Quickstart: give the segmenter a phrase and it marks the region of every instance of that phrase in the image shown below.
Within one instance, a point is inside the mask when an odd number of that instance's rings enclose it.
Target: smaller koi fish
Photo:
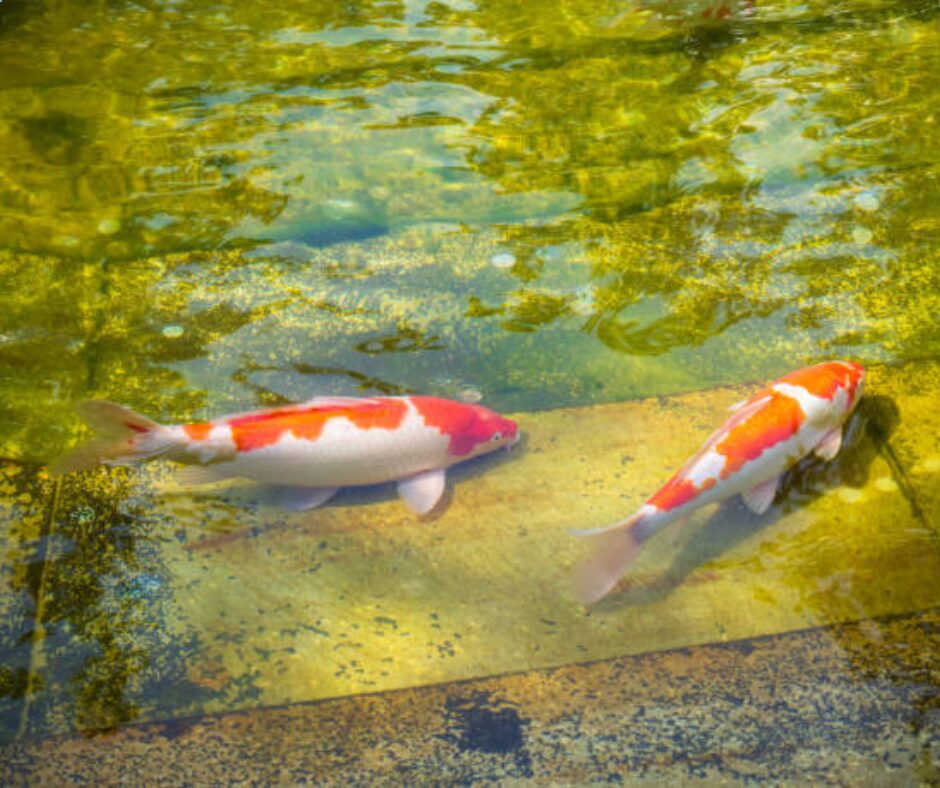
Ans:
[[[103,401],[85,401],[78,410],[101,436],[58,460],[50,470],[54,475],[84,469],[100,464],[117,465],[162,458],[190,465],[180,476],[182,481],[197,484],[237,477],[273,485],[282,504],[293,510],[311,509],[326,503],[340,488],[396,481],[399,494],[416,514],[425,514],[434,508],[444,493],[447,467],[513,444],[519,438],[517,423],[483,406],[424,396],[359,398],[319,397],[301,404],[225,416],[210,421],[170,426],[155,422],[120,405]]]
[[[841,448],[842,428],[861,396],[865,369],[854,362],[835,361],[822,363],[792,372],[732,408],[734,414],[708,439],[698,453],[631,517],[605,527],[573,533],[598,538],[597,551],[577,568],[575,575],[576,592],[584,604],[591,604],[609,594],[649,538],[668,525],[682,519],[703,506],[741,494],[745,504],[756,514],[763,514],[772,504],[783,474],[812,451],[825,460],[832,460]]]

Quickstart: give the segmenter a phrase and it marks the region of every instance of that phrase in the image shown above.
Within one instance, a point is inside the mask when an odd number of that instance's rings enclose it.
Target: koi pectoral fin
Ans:
[[[743,493],[742,498],[745,504],[750,511],[757,515],[762,515],[769,509],[775,497],[780,479],[780,477],[774,477]]]
[[[272,497],[278,505],[290,511],[303,511],[316,508],[326,503],[338,492],[339,488],[319,488],[284,486],[272,486]]]
[[[841,448],[842,440],[842,428],[839,427],[826,433],[813,452],[822,459],[827,461],[831,460],[837,455]]]
[[[437,504],[444,492],[446,479],[446,472],[442,469],[427,471],[398,481],[398,493],[412,511],[419,515],[428,514]]]

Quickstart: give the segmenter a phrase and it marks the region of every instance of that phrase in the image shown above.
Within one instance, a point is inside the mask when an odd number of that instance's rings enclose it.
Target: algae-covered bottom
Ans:
[[[728,760],[720,724],[705,718],[733,705],[744,750],[767,737],[764,717],[808,717],[836,729],[828,745],[862,772],[861,744],[883,735],[881,749],[909,776],[928,767],[938,720],[929,700],[938,688],[930,621],[940,595],[940,519],[937,399],[940,366],[924,363],[870,370],[868,392],[847,430],[845,447],[833,463],[807,460],[792,472],[775,506],[759,518],[735,501],[703,514],[683,529],[657,537],[615,597],[587,612],[573,600],[569,568],[584,549],[567,528],[602,524],[632,510],[752,387],[729,387],[667,398],[516,414],[527,440],[521,450],[455,469],[451,504],[437,520],[417,522],[385,487],[345,494],[321,511],[287,515],[247,503],[237,490],[180,491],[162,470],[103,470],[54,484],[27,467],[5,467],[5,504],[22,514],[4,538],[23,552],[23,575],[4,578],[4,621],[21,622],[3,634],[5,647],[18,661],[21,690],[5,699],[6,734],[22,737],[8,746],[8,776],[53,775],[58,763],[96,772],[93,745],[47,736],[102,732],[136,720],[156,723],[115,739],[110,755],[129,764],[136,742],[179,738],[182,753],[219,725],[227,742],[253,720],[272,719],[270,747],[287,718],[322,720],[290,742],[321,740],[328,708],[350,714],[343,725],[398,754],[372,762],[378,774],[393,775],[400,761],[419,774],[456,747],[475,751],[468,776],[523,775],[553,737],[518,719],[551,720],[586,770],[599,763],[619,774],[696,775]],[[571,710],[549,711],[566,696],[589,716],[615,713],[597,698],[627,697],[611,686],[631,664],[643,665],[647,700],[631,700],[633,736],[677,736],[668,751],[698,753],[681,767],[649,755],[614,759],[595,723],[576,724]],[[358,715],[374,705],[397,704],[445,717],[415,738],[386,727],[369,733]],[[765,673],[818,658],[838,672],[812,671],[774,702]],[[551,675],[552,693],[522,699],[511,678],[475,687],[452,683],[517,673],[522,686],[540,687]],[[731,661],[731,673],[697,688],[695,675],[711,659]],[[350,766],[354,741],[335,748],[345,756],[322,767],[326,776]],[[786,776],[775,759],[746,759],[756,774]],[[874,722],[850,735],[868,702],[878,702]],[[201,722],[197,718],[254,709],[261,715]],[[432,684],[446,688],[414,696],[382,694]],[[820,753],[803,738],[791,744],[815,763]],[[600,661],[596,666],[545,675],[537,670]],[[348,705],[309,707],[295,704],[346,697]],[[643,653],[663,655],[642,664],[622,660]],[[708,651],[702,646],[723,643],[752,644]],[[773,659],[742,658],[771,647]],[[556,762],[559,779],[579,773]],[[819,703],[844,695],[840,710]],[[554,761],[542,751],[540,770]]]

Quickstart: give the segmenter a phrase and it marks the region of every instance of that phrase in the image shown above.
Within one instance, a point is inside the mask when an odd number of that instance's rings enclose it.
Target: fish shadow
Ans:
[[[768,528],[790,513],[806,506],[838,485],[860,488],[868,483],[871,464],[879,454],[889,452],[888,440],[899,422],[899,409],[892,399],[882,396],[865,396],[844,428],[842,447],[838,455],[828,462],[810,454],[786,473],[773,505],[762,515],[753,514],[737,495],[721,504],[682,546],[667,570],[660,575],[641,583],[627,576],[618,586],[618,592],[599,603],[598,608],[649,604],[663,599],[684,583],[702,566],[728,552],[741,542]]]

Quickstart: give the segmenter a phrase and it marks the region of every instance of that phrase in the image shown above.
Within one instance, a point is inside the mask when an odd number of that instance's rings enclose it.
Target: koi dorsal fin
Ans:
[[[296,407],[306,409],[349,408],[373,406],[379,404],[380,400],[376,398],[361,398],[338,396],[319,396],[306,401]]]

